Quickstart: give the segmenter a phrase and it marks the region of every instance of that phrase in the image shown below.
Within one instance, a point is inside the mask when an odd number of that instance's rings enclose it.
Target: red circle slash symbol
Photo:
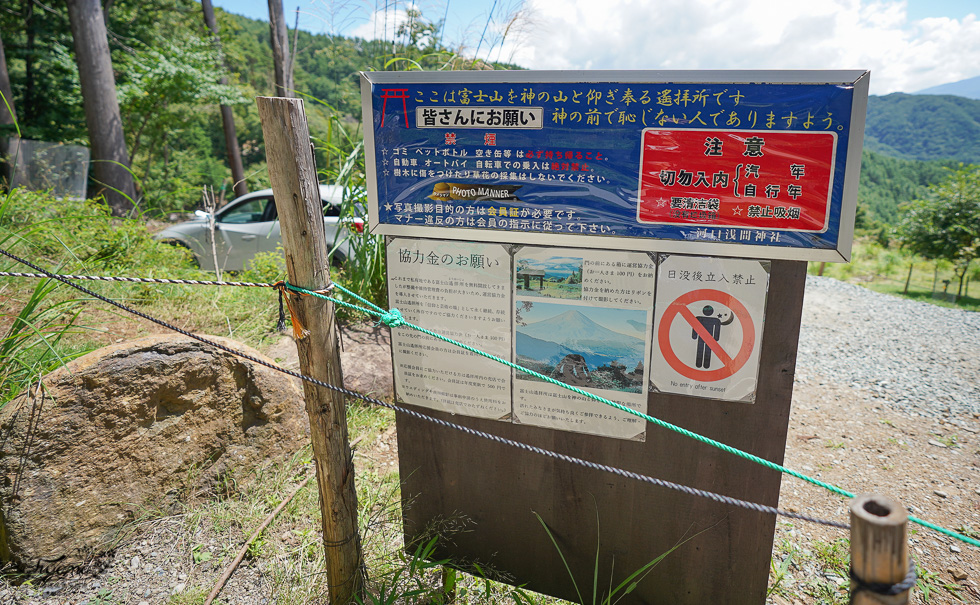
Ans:
[[[730,294],[721,291],[709,289],[700,289],[682,295],[669,305],[661,319],[658,335],[659,347],[668,364],[680,374],[692,380],[703,382],[712,382],[730,377],[743,367],[751,355],[755,344],[755,329],[751,316],[743,304]],[[689,304],[702,301],[709,301],[722,304],[729,308],[739,320],[743,334],[741,347],[734,357],[730,357],[715,338],[710,335],[702,324],[688,308]],[[670,327],[678,316],[685,320],[722,363],[722,367],[715,369],[704,369],[694,368],[682,362],[674,351],[670,339]]]

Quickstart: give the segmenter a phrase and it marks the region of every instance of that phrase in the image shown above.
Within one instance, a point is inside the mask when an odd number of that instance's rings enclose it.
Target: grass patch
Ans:
[[[954,301],[959,285],[952,264],[945,260],[930,261],[898,249],[894,245],[884,246],[871,236],[855,239],[851,263],[808,263],[808,274],[817,275],[823,266],[823,276],[858,284],[876,291],[949,308],[958,308],[975,312],[980,311],[980,264],[976,263],[967,274],[962,295]],[[906,281],[909,287],[906,293]]]

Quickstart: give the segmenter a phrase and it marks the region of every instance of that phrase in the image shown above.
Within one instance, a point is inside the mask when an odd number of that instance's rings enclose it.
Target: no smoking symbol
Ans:
[[[670,367],[680,374],[692,380],[703,382],[712,382],[731,377],[744,366],[752,354],[755,343],[755,328],[750,314],[743,304],[731,295],[725,292],[709,289],[701,289],[689,292],[679,297],[669,305],[661,319],[658,335],[659,348]],[[688,308],[689,303],[718,303],[729,308],[738,320],[742,329],[742,342],[736,355],[731,358],[718,342],[717,333],[713,336]],[[681,361],[674,348],[678,343],[672,343],[670,339],[670,329],[676,319],[688,323],[695,335],[718,359],[723,366],[716,369],[701,369]],[[683,346],[688,346],[689,340],[685,339]]]

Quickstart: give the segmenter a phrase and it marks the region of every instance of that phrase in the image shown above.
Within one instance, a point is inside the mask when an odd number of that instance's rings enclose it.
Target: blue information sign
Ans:
[[[869,76],[866,71],[784,72],[551,72],[497,71],[489,72],[362,72],[362,93],[372,229],[383,234],[467,240],[546,244],[751,257],[833,261],[849,259]]]

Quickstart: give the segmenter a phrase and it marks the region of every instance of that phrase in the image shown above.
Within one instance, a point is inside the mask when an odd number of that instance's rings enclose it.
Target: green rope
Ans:
[[[436,333],[406,321],[398,309],[384,310],[369,302],[338,284],[334,284],[334,288],[365,302],[378,310],[372,310],[355,305],[312,291],[286,283],[287,289],[328,300],[340,305],[372,315],[378,316],[380,322],[390,327],[405,326],[494,361],[628,413],[661,427],[774,470],[794,477],[850,499],[855,498],[854,494],[832,484],[824,482],[760,457],[628,407],[624,405],[565,383],[553,378]],[[980,541],[922,520],[910,515],[908,520],[980,548]]]
[[[336,283],[333,284],[334,289],[337,289],[372,308],[374,310],[360,309],[363,312],[376,315],[383,315],[389,312],[366,299]],[[299,288],[294,288],[287,283],[287,286],[298,291],[310,293]],[[340,302],[325,296],[322,298],[326,298],[335,302]],[[350,305],[347,305],[354,309],[359,309],[358,307]],[[392,309],[391,312],[398,313],[397,309]]]

